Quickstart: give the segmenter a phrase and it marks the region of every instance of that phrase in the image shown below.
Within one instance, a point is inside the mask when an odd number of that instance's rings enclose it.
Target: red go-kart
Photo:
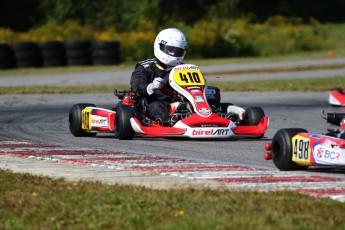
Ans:
[[[299,128],[281,129],[274,136],[271,143],[267,143],[265,146],[266,152],[263,157],[267,160],[272,159],[276,167],[281,170],[301,170],[306,169],[310,166],[345,166],[345,113],[333,113],[335,112],[327,113],[323,112],[321,117],[325,118],[330,125],[326,134],[312,134],[307,132],[307,130]]]
[[[98,108],[93,104],[88,103],[76,104],[70,109],[69,116],[69,125],[70,131],[73,135],[78,137],[85,136],[94,136],[98,133],[114,133],[116,137],[122,140],[129,140],[136,136],[159,137],[177,137],[217,139],[222,138],[239,137],[262,138],[269,125],[269,120],[261,107],[252,107],[245,109],[229,103],[221,103],[219,88],[206,85],[206,81],[198,66],[188,64],[184,64],[174,67],[171,71],[166,80],[174,99],[170,103],[170,120],[157,123],[149,118],[146,114],[146,106],[145,99],[139,98],[131,91],[115,91],[115,95],[121,100],[113,109]],[[166,87],[161,90],[164,91]]]
[[[345,89],[339,88],[334,88],[329,92],[329,96],[328,101],[330,105],[335,106],[345,106]]]

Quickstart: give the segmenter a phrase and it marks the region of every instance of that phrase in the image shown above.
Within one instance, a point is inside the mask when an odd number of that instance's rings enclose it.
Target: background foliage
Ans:
[[[345,5],[345,0],[333,0],[323,1],[305,0],[301,1],[297,0],[264,0],[260,1],[250,0],[191,0],[187,1],[183,0],[132,0],[128,1],[118,0],[45,0],[2,0],[0,4],[0,27],[9,28],[15,31],[26,31],[32,28],[40,26],[49,22],[58,23],[63,23],[68,20],[73,20],[82,25],[87,25],[92,27],[97,30],[104,30],[111,26],[115,26],[120,32],[140,29],[139,20],[141,17],[148,18],[154,23],[154,26],[170,24],[183,23],[190,26],[202,19],[208,20],[212,18],[237,18],[250,17],[253,22],[260,23],[275,15],[281,15],[288,18],[302,18],[303,21],[308,21],[311,17],[323,23],[327,22],[338,23],[345,22],[345,17],[344,13]]]
[[[129,1],[115,0],[24,0],[2,0],[0,10],[0,43],[14,43],[26,41],[44,42],[54,40],[117,40],[121,42],[121,52],[123,60],[135,60],[152,57],[152,44],[156,35],[161,29],[169,27],[178,27],[185,33],[188,39],[188,57],[202,58],[244,56],[264,56],[314,50],[327,49],[332,47],[332,37],[327,32],[330,26],[325,22],[343,22],[345,17],[341,11],[345,6],[345,1],[339,0],[332,0],[315,3],[311,0],[298,1],[272,0],[257,1],[251,0],[193,0],[189,1],[175,0],[133,0]]]

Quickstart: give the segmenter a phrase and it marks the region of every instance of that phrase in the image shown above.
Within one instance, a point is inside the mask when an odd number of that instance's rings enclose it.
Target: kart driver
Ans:
[[[157,123],[161,123],[170,122],[171,119],[168,108],[172,97],[161,91],[164,85],[164,77],[170,72],[172,68],[182,63],[187,50],[187,41],[185,36],[179,29],[173,28],[169,28],[161,31],[157,36],[154,42],[154,54],[155,58],[144,60],[137,63],[131,77],[130,83],[131,89],[136,95],[145,99],[147,103],[147,115]]]

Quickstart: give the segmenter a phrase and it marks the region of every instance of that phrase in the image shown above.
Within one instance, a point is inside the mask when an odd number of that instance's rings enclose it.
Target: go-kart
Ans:
[[[279,129],[274,136],[271,143],[265,143],[265,150],[264,159],[268,160],[272,159],[276,167],[280,170],[286,171],[289,170],[303,170],[308,169],[309,166],[345,166],[345,113],[326,112],[322,111],[322,116],[330,125],[327,130],[327,134],[310,134],[307,130],[300,128]]]
[[[334,88],[329,92],[329,96],[328,101],[330,105],[335,106],[345,106],[345,89],[339,88]]]
[[[131,90],[127,91],[113,91],[120,101],[111,109],[100,108],[90,103],[82,103],[74,105],[70,110],[69,115],[69,125],[70,131],[73,135],[78,137],[87,136],[94,136],[98,133],[114,133],[116,137],[122,140],[130,140],[135,136],[166,137],[208,138],[211,139],[237,137],[262,138],[269,125],[269,119],[265,114],[261,107],[252,107],[245,109],[230,103],[220,103],[220,91],[218,87],[207,86],[206,81],[198,66],[188,64],[185,64],[174,67],[166,77],[166,84],[172,89],[173,99],[170,104],[169,110],[171,119],[167,122],[156,122],[149,118],[146,113],[146,100],[138,97]]]

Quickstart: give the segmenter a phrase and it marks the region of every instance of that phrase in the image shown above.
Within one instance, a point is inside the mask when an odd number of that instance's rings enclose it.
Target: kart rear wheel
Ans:
[[[291,128],[287,129],[282,129],[277,132],[274,136],[272,140],[272,159],[275,165],[278,169],[283,171],[294,170],[305,170],[309,167],[307,166],[301,166],[292,161],[292,137],[299,133],[303,132],[307,132],[307,130],[300,128]]]
[[[79,103],[81,104],[76,104],[70,109],[69,114],[69,127],[70,131],[74,136],[79,137],[89,137],[96,136],[96,133],[90,132],[86,132],[86,131],[82,129],[82,110],[87,107],[95,107],[95,105],[94,104],[86,103]]]
[[[128,106],[120,106],[116,108],[115,127],[115,135],[118,139],[123,140],[132,140],[135,134],[130,122],[130,118],[134,117],[134,113],[132,109]]]
[[[245,110],[245,114],[244,121],[246,125],[253,126],[258,125],[260,121],[261,121],[264,116],[265,118],[265,114],[262,108],[260,107],[250,107]]]

